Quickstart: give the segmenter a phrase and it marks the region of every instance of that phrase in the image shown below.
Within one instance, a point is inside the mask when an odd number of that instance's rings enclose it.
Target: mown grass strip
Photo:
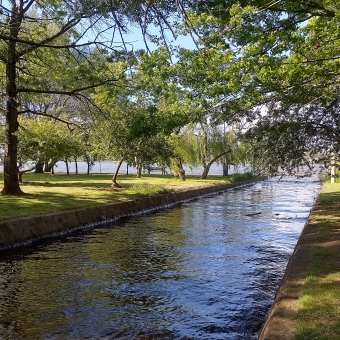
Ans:
[[[309,222],[318,225],[317,242],[313,250],[313,262],[303,286],[302,295],[299,300],[299,310],[294,316],[297,323],[297,331],[293,340],[336,340],[340,339],[340,183],[333,183],[325,182],[318,197],[317,204]]]
[[[122,190],[111,190],[111,174],[72,175],[68,176],[61,174],[40,174],[28,173],[24,175],[24,183],[21,185],[25,195],[19,197],[7,196],[0,196],[0,221],[4,221],[16,218],[26,217],[51,213],[59,211],[72,210],[83,208],[91,207],[104,204],[115,203],[138,198],[170,192],[186,190],[222,184],[239,182],[254,179],[251,174],[233,175],[227,177],[217,176],[210,176],[205,180],[200,179],[199,176],[187,176],[187,180],[184,182],[170,175],[144,175],[141,179],[134,176],[119,176],[119,182],[122,186]],[[3,184],[2,175],[0,172],[0,189]]]

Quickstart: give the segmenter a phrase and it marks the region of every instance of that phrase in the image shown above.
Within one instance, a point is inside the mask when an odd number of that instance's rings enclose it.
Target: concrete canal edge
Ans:
[[[311,222],[314,207],[305,224],[289,262],[279,288],[276,294],[273,304],[259,335],[258,340],[292,340],[296,331],[296,324],[293,317],[299,308],[298,301],[301,296],[303,284],[307,276],[312,263],[312,253],[317,240],[317,226]]]
[[[0,250],[6,249],[29,244],[37,240],[44,238],[62,235],[77,230],[85,229],[108,225],[110,223],[121,218],[166,207],[207,195],[222,192],[232,188],[240,187],[254,183],[255,181],[243,182],[213,186],[147,197],[135,200],[111,204],[89,208],[30,217],[11,220],[0,223]]]

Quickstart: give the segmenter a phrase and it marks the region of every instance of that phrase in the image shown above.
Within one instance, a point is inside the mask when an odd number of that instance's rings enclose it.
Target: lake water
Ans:
[[[108,173],[112,174],[115,172],[118,162],[114,161],[110,162],[104,161],[106,162],[95,162],[94,166],[91,169],[90,173]],[[124,161],[119,172],[121,174],[126,174],[127,172],[130,174],[136,174],[136,167],[127,166]],[[243,173],[248,171],[251,169],[247,166],[242,166],[238,167],[230,166],[229,174],[238,173]],[[223,171],[222,169],[222,165],[218,164],[212,164],[209,174],[214,175],[222,175]],[[200,167],[192,169],[184,166],[186,174],[193,174],[197,175],[203,173],[203,167]],[[55,169],[55,173],[56,172],[66,173],[66,167],[65,162],[57,162]],[[78,162],[78,169],[79,173],[87,173],[87,164],[84,162]],[[76,168],[74,162],[69,162],[69,169],[71,173],[75,173]],[[0,172],[3,171],[3,167],[4,166],[0,165]],[[161,172],[160,171],[155,171],[151,172],[156,174]],[[167,169],[168,173],[170,173],[170,169]]]
[[[245,339],[256,339],[272,303],[288,262],[319,189],[319,181],[310,178],[298,179],[287,177],[280,181],[274,179],[231,190],[219,195],[213,195],[149,214],[123,219],[109,227],[97,228],[58,238],[41,241],[32,246],[0,252],[0,339],[180,339],[184,340]]]

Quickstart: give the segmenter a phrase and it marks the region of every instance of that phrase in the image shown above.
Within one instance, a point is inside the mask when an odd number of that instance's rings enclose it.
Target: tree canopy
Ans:
[[[0,71],[3,96],[4,148],[4,183],[3,194],[21,194],[21,189],[17,180],[18,162],[18,139],[19,116],[39,115],[91,129],[95,125],[107,138],[110,152],[117,157],[135,158],[137,152],[126,146],[133,140],[136,147],[138,138],[148,151],[138,150],[144,160],[157,158],[147,146],[150,139],[171,149],[166,140],[173,133],[179,133],[186,125],[208,121],[213,126],[238,124],[248,140],[255,167],[273,174],[284,168],[288,171],[299,165],[321,163],[328,164],[332,154],[339,153],[338,131],[340,56],[340,4],[333,1],[283,1],[251,0],[233,1],[210,0],[199,2],[189,0],[119,1],[92,0],[88,1],[11,1],[1,3],[0,20]],[[188,34],[196,41],[196,50],[170,46],[169,35]],[[145,38],[145,52],[133,50],[133,43],[128,41],[128,32],[138,28]],[[157,44],[165,46],[151,52],[146,39]],[[70,119],[63,119],[60,112],[65,112]],[[163,156],[170,157],[171,152],[163,152]]]
[[[292,169],[292,165],[306,164],[308,158],[309,164],[326,161],[325,165],[329,164],[331,153],[337,153],[339,148],[336,136],[336,113],[339,109],[339,92],[340,58],[339,52],[340,36],[340,4],[333,1],[256,1],[226,2],[210,0],[200,3],[195,11],[187,12],[187,25],[203,45],[203,52],[222,48],[230,52],[233,57],[228,64],[222,63],[220,69],[229,74],[229,85],[238,82],[238,86],[233,88],[233,93],[227,92],[222,93],[219,106],[224,109],[218,112],[216,117],[228,122],[236,120],[247,122],[248,136],[256,148],[254,155],[260,165],[262,158],[268,159],[263,164],[272,175],[282,168]],[[220,86],[221,82],[217,79],[216,83]],[[211,61],[206,57],[206,64]],[[211,89],[213,85],[205,84]],[[268,162],[272,165],[269,169]]]
[[[103,51],[114,52],[118,51],[127,52],[123,37],[131,26],[140,26],[145,36],[153,38],[148,28],[152,24],[159,26],[162,34],[164,27],[170,28],[169,22],[176,6],[172,1],[161,1],[149,4],[142,1],[102,1],[98,0],[80,1],[34,1],[12,0],[1,4],[0,19],[0,57],[4,95],[5,136],[4,157],[4,183],[3,194],[20,194],[21,190],[17,178],[17,155],[18,143],[16,133],[18,129],[18,115],[27,112],[45,115],[49,112],[40,112],[34,104],[37,96],[60,94],[92,102],[87,91],[105,84],[114,85],[120,75],[102,71],[107,65]]]

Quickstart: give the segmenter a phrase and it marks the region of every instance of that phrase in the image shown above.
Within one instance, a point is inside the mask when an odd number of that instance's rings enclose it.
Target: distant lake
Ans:
[[[103,162],[95,162],[94,166],[91,168],[90,173],[109,173],[111,174],[115,172],[118,162],[114,161],[109,162],[105,161]],[[229,174],[240,173],[246,172],[250,170],[249,166],[242,166],[238,167],[230,166]],[[119,172],[121,174],[126,174],[128,169],[128,174],[136,174],[136,168],[128,166],[124,161]],[[209,175],[222,175],[222,165],[218,164],[213,164],[210,169]],[[194,168],[192,170],[188,167],[183,166],[187,174],[191,174],[198,175],[203,172],[203,167]],[[55,173],[66,173],[66,167],[65,162],[58,162],[55,167]],[[87,173],[87,166],[86,162],[78,162],[78,173]],[[69,167],[70,173],[75,173],[75,162],[69,162]],[[156,174],[160,174],[160,171],[153,171],[152,173]],[[3,171],[3,167],[4,166],[0,165],[0,171]],[[170,169],[167,169],[167,172],[170,173]]]

